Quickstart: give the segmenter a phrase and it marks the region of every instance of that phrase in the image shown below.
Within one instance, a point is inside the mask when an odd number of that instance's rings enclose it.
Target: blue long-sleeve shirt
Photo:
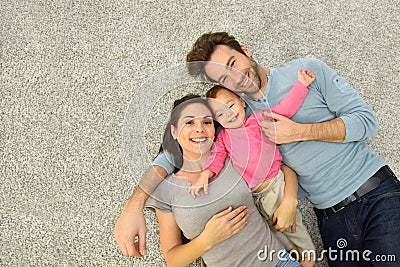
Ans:
[[[316,141],[304,141],[280,145],[279,149],[283,157],[283,162],[297,172],[299,180],[299,197],[307,197],[316,208],[323,209],[334,205],[350,195],[380,168],[386,164],[385,160],[372,151],[365,142],[377,133],[378,127],[376,119],[371,109],[350,85],[332,69],[319,59],[303,58],[270,69],[266,90],[262,99],[252,99],[243,95],[249,107],[254,110],[265,109],[278,103],[290,90],[297,79],[297,72],[299,68],[307,69],[315,74],[316,79],[309,87],[310,91],[301,107],[292,118],[293,121],[301,123],[311,123],[327,121],[337,118],[341,118],[345,124],[346,130],[345,140],[341,143],[336,143]],[[160,155],[152,164],[161,166],[169,172],[173,169],[165,155]]]

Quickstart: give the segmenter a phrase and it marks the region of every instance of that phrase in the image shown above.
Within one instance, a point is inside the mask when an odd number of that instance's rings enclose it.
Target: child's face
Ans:
[[[211,99],[210,104],[216,120],[225,128],[229,129],[230,128],[237,128],[241,127],[246,120],[245,111],[245,103],[243,99],[234,93],[224,89],[221,89],[217,94],[215,99]]]

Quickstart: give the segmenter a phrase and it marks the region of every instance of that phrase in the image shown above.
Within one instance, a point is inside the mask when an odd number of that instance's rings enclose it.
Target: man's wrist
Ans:
[[[312,129],[312,124],[305,124],[297,123],[296,126],[297,129],[296,136],[298,140],[296,141],[303,141],[312,140],[312,135],[311,137]]]
[[[148,196],[139,186],[130,197],[127,202],[127,206],[128,206],[132,209],[140,211],[143,211],[145,204],[148,198]]]

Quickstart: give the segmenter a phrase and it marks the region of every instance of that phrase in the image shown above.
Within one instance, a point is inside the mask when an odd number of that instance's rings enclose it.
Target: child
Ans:
[[[316,250],[302,222],[300,212],[296,213],[297,203],[297,175],[288,167],[284,165],[281,166],[282,158],[277,146],[269,140],[263,133],[258,122],[267,118],[262,111],[255,111],[247,120],[245,113],[245,103],[243,99],[228,89],[219,86],[215,86],[206,93],[208,98],[216,99],[218,101],[208,101],[216,119],[224,128],[220,131],[214,144],[213,152],[208,161],[198,180],[188,191],[194,196],[198,196],[199,189],[204,188],[204,192],[208,194],[208,180],[218,175],[224,165],[226,156],[229,156],[235,169],[240,173],[252,190],[258,209],[267,220],[272,229],[286,249],[301,253],[305,250]],[[269,110],[290,118],[295,114],[302,104],[308,92],[308,87],[315,79],[314,74],[307,70],[298,70],[298,80],[283,100]],[[314,261],[310,259],[303,259],[302,264],[306,266],[314,266]],[[291,226],[292,231],[284,231]]]

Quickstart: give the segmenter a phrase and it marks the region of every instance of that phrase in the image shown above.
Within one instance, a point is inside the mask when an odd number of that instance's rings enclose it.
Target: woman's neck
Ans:
[[[203,169],[206,164],[207,159],[210,154],[210,152],[208,152],[208,153],[200,155],[196,157],[186,155],[186,158],[184,154],[183,157],[183,162],[182,166],[178,172],[176,174],[177,177],[182,179],[190,183],[194,183],[197,178],[199,174]]]

